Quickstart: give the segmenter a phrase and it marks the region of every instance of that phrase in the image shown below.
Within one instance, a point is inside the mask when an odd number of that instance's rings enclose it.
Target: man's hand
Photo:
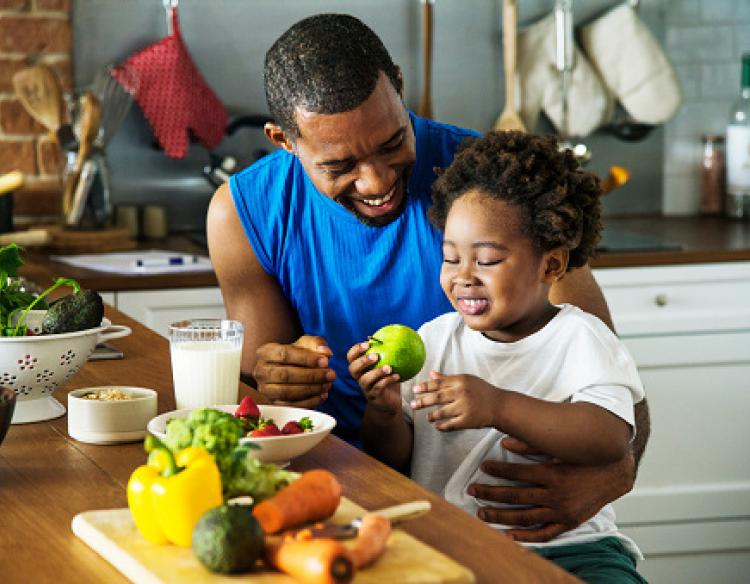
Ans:
[[[494,486],[475,483],[469,486],[468,493],[478,498],[501,503],[528,506],[532,507],[519,509],[480,508],[479,518],[489,523],[498,523],[520,527],[506,532],[513,539],[530,543],[546,542],[566,531],[573,529],[592,517],[605,505],[629,492],[634,485],[635,461],[629,452],[623,459],[615,463],[598,466],[587,466],[567,464],[556,461],[542,464],[520,464],[486,460],[480,465],[483,471],[493,476],[526,483],[531,486]],[[532,454],[526,443],[507,436],[502,442],[503,447],[518,454]]]
[[[290,345],[275,343],[268,343],[259,347],[256,354],[256,361],[253,374],[259,392],[268,398],[271,404],[308,408],[316,407],[326,400],[336,376],[335,372],[327,366],[332,353],[322,337],[304,335]]]
[[[349,372],[358,383],[364,394],[369,406],[382,413],[393,414],[401,411],[400,376],[392,371],[390,365],[373,369],[373,365],[378,361],[379,356],[373,353],[368,355],[364,353],[369,349],[369,342],[363,342],[355,345],[347,352],[347,359],[349,363]]]

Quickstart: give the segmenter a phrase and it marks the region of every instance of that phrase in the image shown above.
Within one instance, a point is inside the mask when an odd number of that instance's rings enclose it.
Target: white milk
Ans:
[[[240,370],[241,348],[227,341],[188,341],[171,344],[171,357],[176,405],[178,409],[202,407],[225,404],[236,404],[238,400],[238,389]]]

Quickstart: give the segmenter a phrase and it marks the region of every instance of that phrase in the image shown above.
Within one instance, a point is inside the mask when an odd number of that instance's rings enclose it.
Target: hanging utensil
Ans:
[[[502,11],[502,30],[505,86],[505,103],[504,108],[495,123],[494,130],[514,130],[526,132],[526,128],[516,108],[515,98],[516,78],[517,27],[517,0],[504,0]]]
[[[556,58],[555,63],[560,77],[562,104],[562,109],[559,150],[571,150],[581,166],[585,165],[590,160],[592,153],[585,144],[579,143],[574,145],[570,142],[569,127],[569,91],[574,65],[574,56],[573,21],[572,0],[556,0],[554,9],[556,36]]]
[[[432,118],[433,116],[431,89],[432,85],[432,62],[433,40],[433,22],[434,0],[421,0],[422,48],[423,78],[422,93],[418,113],[419,117]]]

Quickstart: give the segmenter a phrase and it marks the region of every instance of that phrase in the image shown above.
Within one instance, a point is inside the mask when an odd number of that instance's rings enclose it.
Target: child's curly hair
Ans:
[[[447,216],[453,203],[468,191],[475,189],[493,198],[515,205],[521,212],[523,233],[528,236],[539,251],[544,252],[559,247],[566,247],[570,253],[568,270],[585,265],[594,252],[601,233],[601,186],[598,178],[591,173],[582,171],[570,150],[559,151],[556,139],[552,136],[533,135],[515,131],[496,131],[479,138],[468,139],[461,144],[451,165],[446,169],[436,169],[438,177],[433,186],[433,205],[429,212],[430,220],[443,232]]]

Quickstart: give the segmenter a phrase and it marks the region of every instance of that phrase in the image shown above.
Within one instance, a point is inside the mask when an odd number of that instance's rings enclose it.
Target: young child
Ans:
[[[362,432],[365,448],[391,466],[411,469],[411,477],[472,514],[490,504],[466,493],[471,483],[498,484],[502,481],[480,471],[484,459],[532,463],[550,460],[543,456],[520,456],[501,447],[503,436],[517,437],[534,450],[568,463],[601,464],[618,460],[627,453],[634,426],[633,405],[645,395],[632,358],[610,329],[597,318],[571,305],[552,305],[548,297],[549,287],[569,270],[585,265],[600,235],[600,185],[592,174],[580,171],[570,151],[559,152],[554,138],[511,132],[495,132],[464,144],[452,163],[435,181],[430,219],[444,234],[441,287],[456,310],[426,323],[418,330],[426,345],[427,361],[415,379],[402,384],[389,367],[371,369],[378,356],[364,354],[368,343],[357,343],[348,353],[351,374],[358,381],[368,401]],[[609,504],[589,521],[545,544],[533,544],[539,551],[586,581],[644,582],[635,569],[635,559],[642,556],[633,542],[617,530]]]

